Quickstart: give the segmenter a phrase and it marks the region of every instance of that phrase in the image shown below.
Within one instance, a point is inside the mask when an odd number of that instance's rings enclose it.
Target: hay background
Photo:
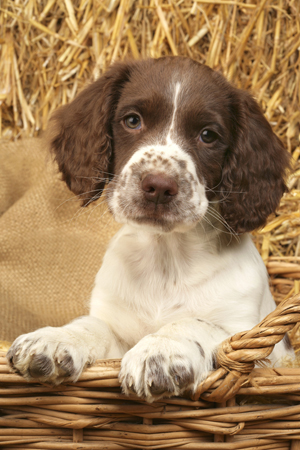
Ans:
[[[38,0],[2,0],[0,11],[0,112],[1,118],[0,137],[13,140],[23,136],[37,136],[46,128],[48,117],[60,105],[70,102],[87,83],[98,78],[112,61],[127,58],[159,57],[165,55],[187,55],[220,71],[238,87],[251,91],[262,107],[274,130],[283,141],[293,157],[294,171],[289,180],[290,192],[283,197],[278,213],[270,218],[267,227],[254,233],[254,240],[271,274],[271,286],[277,302],[300,291],[300,213],[299,209],[300,191],[299,101],[300,95],[300,2],[296,0],[252,0],[246,1],[218,0],[140,0],[136,1],[124,0]],[[295,331],[293,337],[296,348],[300,347],[295,340],[299,333]]]

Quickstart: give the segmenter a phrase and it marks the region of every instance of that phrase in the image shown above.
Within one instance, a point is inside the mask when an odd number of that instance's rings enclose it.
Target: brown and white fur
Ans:
[[[162,396],[178,395],[195,387],[214,366],[214,355],[219,344],[230,335],[251,328],[276,307],[269,289],[267,271],[247,232],[263,225],[268,215],[275,210],[286,188],[284,177],[290,158],[250,94],[232,87],[218,72],[187,58],[167,58],[114,64],[99,80],[89,86],[70,104],[58,110],[53,119],[54,129],[51,146],[63,177],[71,190],[82,198],[84,206],[100,197],[105,185],[109,208],[116,220],[125,224],[111,242],[96,278],[90,305],[90,314],[60,328],[48,327],[19,337],[13,344],[7,356],[12,368],[30,379],[59,383],[66,379],[77,380],[84,367],[100,358],[123,358],[120,379],[125,393],[135,393],[151,401]],[[287,353],[293,354],[284,343],[278,343],[272,354],[273,363]]]

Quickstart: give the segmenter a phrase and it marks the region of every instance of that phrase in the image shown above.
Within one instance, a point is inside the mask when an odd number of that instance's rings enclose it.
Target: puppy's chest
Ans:
[[[173,239],[150,239],[139,242],[133,242],[127,248],[126,257],[124,253],[123,266],[124,270],[123,287],[124,301],[128,303],[133,310],[140,311],[148,317],[153,316],[169,317],[175,314],[181,314],[185,311],[196,311],[200,306],[205,307],[207,285],[222,263],[213,251],[204,250],[198,242],[187,240],[181,236]]]
[[[158,290],[163,289],[165,295],[169,290],[179,289],[184,286],[186,287],[193,284],[193,282],[201,281],[201,278],[205,278],[205,273],[204,266],[201,262],[201,258],[200,253],[187,246],[184,249],[183,244],[168,242],[162,239],[153,239],[148,242],[146,242],[141,245],[132,246],[124,257],[128,278],[135,282],[143,288],[151,286],[151,290],[156,288]]]

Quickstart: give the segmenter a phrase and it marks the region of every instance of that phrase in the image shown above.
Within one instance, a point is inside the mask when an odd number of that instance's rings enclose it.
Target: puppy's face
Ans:
[[[204,217],[211,201],[218,202],[221,213],[228,226],[239,232],[248,231],[263,224],[268,214],[275,209],[285,188],[283,177],[289,158],[253,99],[247,94],[234,88],[218,73],[187,58],[177,57],[117,64],[111,67],[104,76],[81,93],[72,104],[59,110],[55,116],[56,126],[52,146],[64,178],[72,191],[83,196],[85,204],[98,198],[108,180],[107,196],[109,207],[117,220],[123,223],[141,224],[162,231],[185,230],[192,227]],[[96,195],[91,199],[87,191],[95,191]]]
[[[187,59],[183,64],[176,64],[176,59],[172,59],[168,65],[159,60],[154,64],[148,61],[148,67],[137,67],[132,72],[130,80],[123,88],[117,106],[112,126],[114,147],[112,170],[115,176],[108,188],[108,204],[116,219],[122,223],[131,222],[150,225],[165,231],[186,229],[196,224],[205,214],[213,191],[221,181],[223,161],[232,136],[230,110],[230,103],[227,92],[213,80],[212,73],[206,66],[199,66]]]

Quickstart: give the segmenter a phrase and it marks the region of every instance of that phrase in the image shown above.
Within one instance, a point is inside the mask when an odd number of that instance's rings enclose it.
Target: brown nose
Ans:
[[[171,201],[178,193],[178,186],[174,179],[162,174],[148,174],[143,180],[141,186],[144,192],[145,198],[150,201],[158,204],[167,203]]]

